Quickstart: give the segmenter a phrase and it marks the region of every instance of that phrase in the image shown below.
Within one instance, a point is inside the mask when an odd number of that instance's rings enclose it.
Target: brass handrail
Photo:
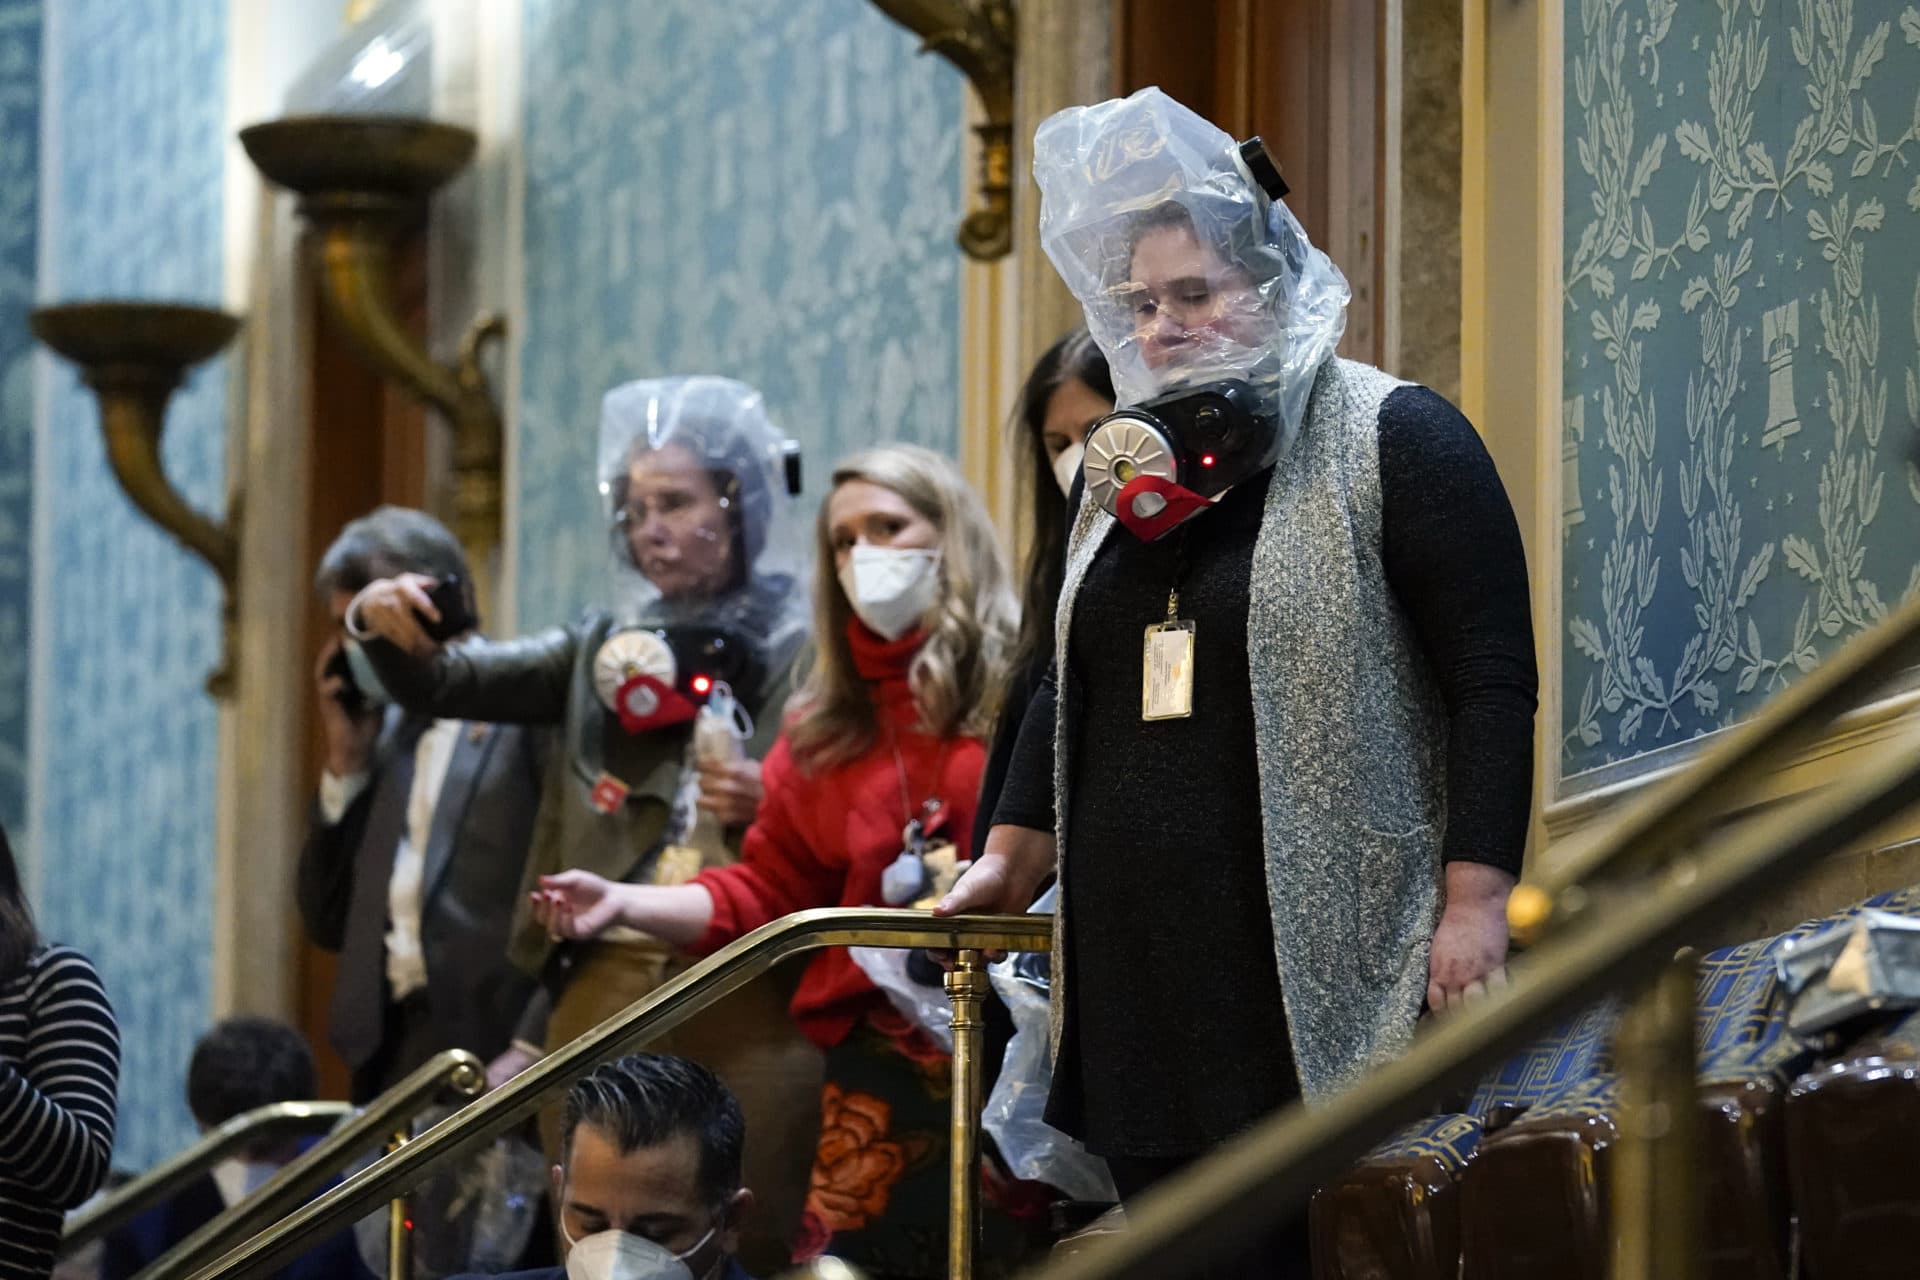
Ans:
[[[464,1050],[449,1050],[436,1055],[282,1170],[254,1193],[211,1221],[138,1274],[138,1280],[174,1280],[290,1214],[360,1156],[386,1142],[396,1130],[407,1125],[429,1104],[448,1097],[474,1097],[485,1088],[485,1066],[477,1056]]]
[[[1708,835],[1643,884],[1630,909],[1579,912],[1513,965],[1511,985],[1438,1022],[1403,1057],[1370,1070],[1360,1083],[1315,1108],[1289,1107],[1169,1181],[1128,1211],[1128,1232],[1090,1243],[1084,1251],[1036,1272],[1040,1280],[1114,1280],[1119,1277],[1175,1277],[1245,1244],[1284,1210],[1303,1204],[1317,1186],[1337,1176],[1402,1122],[1430,1112],[1434,1099],[1472,1087],[1482,1073],[1541,1031],[1608,992],[1653,982],[1683,946],[1751,901],[1783,887],[1821,857],[1863,836],[1920,803],[1920,730],[1908,730],[1850,779]],[[1598,874],[1629,854],[1625,842],[1646,836],[1671,853],[1674,827],[1701,829],[1697,812],[1623,818],[1592,845],[1585,864]],[[1871,649],[1833,659],[1893,674],[1920,631],[1920,614],[1910,604],[1885,625],[1900,632],[1871,633]],[[1743,760],[1720,770],[1713,786],[1688,788],[1696,805],[1718,800],[1747,784],[1750,772],[1776,756],[1766,743],[1742,743]],[[1842,670],[1792,707],[1796,717],[1836,710],[1826,691],[1852,684],[1852,672]]]
[[[221,1256],[202,1244],[195,1249],[197,1260],[206,1262],[191,1280],[260,1276],[291,1260],[324,1234],[340,1228],[526,1119],[598,1064],[636,1049],[797,954],[835,946],[871,946],[969,951],[1044,950],[1051,945],[1052,917],[1037,915],[935,917],[920,911],[878,908],[832,908],[798,912],[761,927],[721,949],[410,1142]]]
[[[328,1101],[289,1101],[260,1106],[233,1117],[203,1135],[198,1141],[124,1184],[106,1192],[66,1217],[60,1249],[63,1256],[87,1245],[177,1193],[185,1185],[236,1153],[281,1136],[304,1136],[326,1132],[354,1110],[348,1103]]]

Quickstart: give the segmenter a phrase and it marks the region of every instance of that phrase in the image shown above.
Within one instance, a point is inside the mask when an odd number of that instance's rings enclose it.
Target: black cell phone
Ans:
[[[451,574],[438,581],[427,594],[441,616],[437,624],[418,614],[423,629],[436,643],[443,643],[456,636],[476,628],[478,624],[477,616],[471,597],[470,586],[461,575]]]
[[[339,648],[323,669],[323,674],[340,678],[343,686],[333,696],[345,711],[352,715],[360,715],[367,707],[367,700],[355,681],[344,648]]]

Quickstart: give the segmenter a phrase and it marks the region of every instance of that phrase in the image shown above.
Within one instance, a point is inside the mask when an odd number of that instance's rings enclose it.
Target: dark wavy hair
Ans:
[[[1036,362],[1023,385],[1012,419],[1020,437],[1033,534],[1023,577],[1021,626],[1014,663],[1018,670],[1052,649],[1056,606],[1062,585],[1068,530],[1067,500],[1058,488],[1043,436],[1048,405],[1055,391],[1076,378],[1110,403],[1116,398],[1107,360],[1084,327],[1060,337]]]
[[[10,977],[22,969],[40,946],[40,937],[22,885],[16,860],[4,827],[0,827],[0,978]]]
[[[721,1206],[741,1187],[745,1126],[740,1106],[728,1087],[705,1067],[678,1056],[639,1053],[605,1063],[573,1085],[564,1102],[562,1128],[564,1161],[570,1165],[574,1136],[581,1125],[591,1126],[611,1141],[621,1155],[662,1144],[685,1132],[695,1136],[699,1147],[699,1192],[712,1206]]]

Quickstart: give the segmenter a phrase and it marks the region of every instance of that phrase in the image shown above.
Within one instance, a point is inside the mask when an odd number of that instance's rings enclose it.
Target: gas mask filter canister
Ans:
[[[1215,503],[1231,487],[1258,474],[1275,462],[1281,441],[1280,425],[1251,385],[1241,380],[1224,380],[1179,390],[1112,413],[1095,425],[1087,440],[1084,467],[1088,495],[1143,541],[1155,540],[1197,512]]]

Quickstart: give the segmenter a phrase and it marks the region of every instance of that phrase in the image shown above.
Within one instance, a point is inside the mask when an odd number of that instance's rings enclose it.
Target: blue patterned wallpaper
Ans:
[[[33,463],[32,342],[26,327],[26,313],[32,305],[37,251],[41,16],[39,0],[11,0],[0,4],[0,824],[19,841],[25,835]]]
[[[1920,7],[1877,0],[1566,0],[1563,495],[1563,790],[1578,790],[1653,766],[1671,748],[1751,714],[1763,700],[1867,627],[1920,585],[1920,473],[1910,461],[1920,394]]]
[[[952,236],[963,206],[958,173],[962,80],[863,0],[654,0],[638,5],[593,0],[527,0],[524,17],[526,306],[517,465],[517,615],[523,628],[557,622],[601,592],[606,544],[593,477],[599,395],[617,381],[678,372],[720,372],[758,385],[776,418],[806,445],[809,498],[817,498],[831,461],[855,447],[886,440],[909,440],[952,452],[957,447],[958,255]]]
[[[201,685],[218,656],[218,589],[212,573],[135,513],[107,471],[94,398],[59,361],[39,447],[51,450],[52,490],[35,496],[48,506],[49,679],[41,690],[46,757],[32,762],[43,919],[49,933],[81,948],[99,964],[120,1020],[124,1043],[118,1165],[140,1168],[184,1144],[193,1134],[182,1096],[186,1062],[209,1017],[216,740],[215,712]],[[50,121],[45,185],[51,212],[39,294],[49,300],[112,296],[218,303],[222,290],[225,0],[63,0],[48,16],[45,51]],[[204,367],[172,402],[164,443],[165,466],[192,503],[217,512],[224,498],[225,361]]]

